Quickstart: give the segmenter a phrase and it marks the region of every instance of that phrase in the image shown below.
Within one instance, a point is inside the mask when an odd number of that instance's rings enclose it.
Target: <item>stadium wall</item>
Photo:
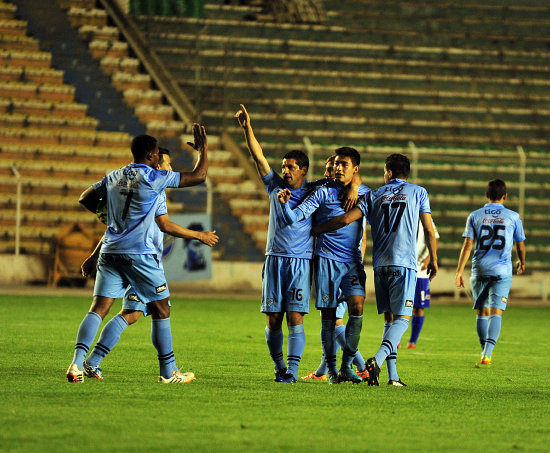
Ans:
[[[263,263],[259,262],[242,262],[212,261],[212,272],[213,278],[209,280],[178,283],[171,283],[170,287],[174,292],[195,293],[215,293],[232,294],[236,296],[246,294],[260,296],[261,292],[261,278]],[[47,281],[50,263],[41,256],[23,255],[18,256],[3,254],[0,258],[0,267],[3,271],[0,275],[0,289],[43,282]],[[511,299],[539,299],[547,303],[550,295],[550,282],[546,273],[542,272],[535,272],[528,275],[513,278]],[[442,269],[435,280],[431,284],[431,291],[435,298],[444,297],[448,299],[470,303],[470,296],[464,291],[459,292],[455,289],[454,278],[454,271]],[[374,300],[373,279],[372,268],[366,266],[367,278],[367,300]],[[469,275],[466,271],[465,276],[469,280]]]

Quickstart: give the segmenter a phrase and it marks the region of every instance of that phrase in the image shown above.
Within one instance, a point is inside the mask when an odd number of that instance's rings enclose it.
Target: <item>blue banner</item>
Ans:
[[[168,283],[185,281],[210,279],[212,274],[212,259],[211,248],[197,240],[191,240],[179,238],[166,234],[164,234],[164,241],[163,262],[165,273]],[[170,215],[170,220],[186,228],[197,231],[209,231],[211,228],[211,222],[210,215],[201,213],[197,214],[178,214]]]

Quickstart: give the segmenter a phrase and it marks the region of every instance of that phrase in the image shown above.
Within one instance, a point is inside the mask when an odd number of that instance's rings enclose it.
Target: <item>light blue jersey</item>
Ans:
[[[133,163],[127,166],[109,173],[99,182],[95,183],[93,187],[101,198],[107,196],[108,212],[107,230],[103,242],[101,253],[134,254],[154,254],[158,253],[155,236],[159,230],[154,220],[157,215],[158,199],[167,187],[179,187],[180,173],[166,170],[156,170],[146,165]]]
[[[419,213],[430,213],[431,211],[427,192],[424,188],[400,179],[391,179],[388,183],[359,200],[358,206],[366,217],[370,224],[373,241],[373,268],[385,266],[397,266],[417,270],[417,235],[419,224]]]
[[[290,225],[284,221],[281,204],[278,200],[277,195],[279,191],[288,187],[280,176],[271,169],[270,173],[264,177],[262,179],[269,195],[270,207],[270,212],[268,232],[265,255],[310,259],[312,258],[314,243],[314,239],[311,233],[311,219],[305,218],[294,224]],[[292,194],[288,203],[293,208],[302,202],[311,192],[318,185],[326,180],[322,180],[315,183],[304,181],[301,187],[292,190]]]
[[[285,221],[291,224],[310,218],[314,214],[314,224],[323,224],[332,218],[346,213],[339,198],[343,188],[332,181],[319,187],[298,206],[294,209],[289,203],[283,205],[283,213]],[[319,235],[316,242],[315,255],[339,262],[362,262],[360,246],[363,236],[363,221],[356,221],[340,229]],[[371,192],[367,186],[361,185],[359,189],[359,195],[363,196]]]
[[[471,213],[467,219],[465,231],[462,236],[474,240],[475,248],[472,258],[472,276],[512,276],[512,264],[511,255],[514,242],[520,242],[526,240],[521,219],[518,213],[506,208],[500,203],[488,203],[481,208]]]

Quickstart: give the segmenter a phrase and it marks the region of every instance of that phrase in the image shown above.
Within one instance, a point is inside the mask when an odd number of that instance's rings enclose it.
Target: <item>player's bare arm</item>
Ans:
[[[334,217],[328,221],[322,224],[316,225],[312,228],[313,233],[317,235],[320,234],[325,233],[339,229],[349,224],[362,218],[363,217],[363,213],[358,207],[354,207],[353,209],[339,216]]]
[[[193,186],[203,183],[206,180],[208,167],[207,151],[208,145],[206,132],[204,126],[194,122],[193,127],[194,143],[189,143],[193,148],[198,151],[199,157],[192,172],[180,172],[180,181],[179,188]]]
[[[97,244],[92,253],[81,265],[81,271],[83,276],[86,277],[93,275],[95,272],[100,251],[103,239],[103,236]]]
[[[156,223],[161,231],[176,237],[187,239],[196,239],[208,246],[211,247],[218,242],[219,238],[215,233],[217,231],[207,231],[205,232],[197,231],[185,228],[171,221],[170,220],[168,214],[164,214],[155,218]]]
[[[430,281],[436,276],[438,271],[437,252],[437,241],[435,235],[431,213],[420,213],[420,220],[424,229],[426,246],[427,246],[430,260],[427,266],[427,272],[429,276]]]
[[[359,173],[355,173],[353,176],[352,182],[344,188],[338,198],[342,201],[342,207],[346,212],[350,210],[355,207],[357,203],[358,195],[359,188],[362,182]]]
[[[270,173],[271,167],[268,162],[259,143],[254,134],[251,124],[250,117],[244,105],[240,103],[240,110],[234,115],[243,130],[247,146],[257,168],[260,177],[265,177]]]
[[[520,275],[524,273],[526,268],[526,251],[524,241],[521,241],[516,243],[516,251],[518,256],[518,260],[516,264],[517,274]]]
[[[282,204],[284,204],[288,202],[291,196],[291,191],[288,189],[282,189],[277,194],[279,202]]]
[[[463,272],[466,264],[470,256],[471,252],[473,248],[473,240],[470,238],[465,238],[460,254],[459,261],[457,267],[455,278],[455,283],[458,288],[464,288],[464,281]]]
[[[79,199],[79,203],[91,212],[95,213],[100,198],[98,194],[92,186],[90,186],[80,195]]]

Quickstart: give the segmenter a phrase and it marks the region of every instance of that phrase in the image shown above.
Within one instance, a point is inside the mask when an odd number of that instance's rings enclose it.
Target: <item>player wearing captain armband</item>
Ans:
[[[464,288],[463,270],[473,249],[471,278],[470,280],[474,302],[473,308],[477,311],[476,326],[481,348],[481,365],[489,365],[492,361],[492,353],[500,334],[503,313],[506,309],[512,281],[512,249],[515,242],[518,259],[516,266],[518,275],[524,274],[526,265],[525,236],[521,219],[518,213],[503,207],[507,197],[506,183],[498,178],[488,183],[486,195],[489,202],[469,215],[463,235],[464,241],[458,263],[455,280],[457,287]]]

